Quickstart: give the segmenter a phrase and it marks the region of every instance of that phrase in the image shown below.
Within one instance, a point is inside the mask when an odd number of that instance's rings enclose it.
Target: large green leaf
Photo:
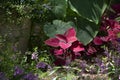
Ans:
[[[67,1],[65,0],[50,0],[52,4],[53,8],[52,10],[53,12],[56,16],[56,17],[60,18],[58,17],[65,17],[66,15],[67,3]]]
[[[77,24],[77,36],[79,40],[80,41],[85,45],[86,45],[91,42],[93,38],[97,35],[99,28],[99,26],[94,23],[84,19],[80,18],[79,17]]]
[[[72,10],[79,14],[81,16],[89,20],[90,21],[95,22],[97,25],[98,23],[100,19],[100,18],[105,10],[107,6],[106,0],[81,0],[83,1],[79,0],[69,0],[70,5]]]
[[[44,27],[44,31],[48,37],[53,37],[57,34],[62,34],[67,30],[73,26],[74,26],[74,23],[72,22],[64,22],[60,20],[54,20],[52,24],[50,23],[45,24]]]

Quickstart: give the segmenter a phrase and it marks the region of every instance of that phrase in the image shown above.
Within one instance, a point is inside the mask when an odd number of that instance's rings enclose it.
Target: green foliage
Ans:
[[[18,1],[13,0],[7,1],[6,0],[0,3],[1,4],[0,7],[1,10],[0,13],[1,14],[0,17],[4,16],[3,19],[6,23],[7,20],[8,22],[17,23],[15,22],[21,23],[22,18],[27,18],[32,19],[32,20],[37,22],[39,18],[39,21],[42,23],[48,16],[47,17],[48,13],[50,15],[49,11],[50,12],[51,11],[50,8],[51,8],[48,3],[48,0],[26,0],[28,1],[24,0],[16,0]]]
[[[47,35],[47,36],[52,37],[54,37],[56,33],[57,34],[63,34],[67,29],[71,28],[74,24],[73,22],[64,22],[60,20],[54,20],[52,24],[51,23],[45,24],[44,29],[44,30]]]
[[[85,0],[81,2],[80,0],[75,0],[77,1],[71,0],[69,1],[70,5],[70,8],[80,16],[81,17],[77,17],[77,23],[76,21],[77,29],[77,36],[80,41],[85,45],[86,45],[92,41],[92,40],[97,34],[99,30],[100,25],[97,23],[100,23],[100,19],[106,9],[108,4],[107,4],[105,0],[102,0],[98,2],[97,0]]]
[[[105,0],[99,0],[101,1],[95,0],[86,0],[82,1],[78,0],[73,1],[75,0],[70,0],[70,5],[72,10],[78,13],[78,15],[79,15],[85,18],[85,19],[89,19],[88,20],[96,23],[97,24],[98,24],[101,17],[107,7],[107,2],[106,4]]]
[[[66,15],[67,5],[67,1],[65,0],[50,0],[51,4],[53,8],[52,10],[53,12],[56,16],[56,17],[60,18],[61,17],[65,17]]]

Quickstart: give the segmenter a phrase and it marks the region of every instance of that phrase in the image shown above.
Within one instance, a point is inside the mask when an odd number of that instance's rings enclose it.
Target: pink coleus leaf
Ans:
[[[120,29],[116,28],[113,29],[113,30],[115,34],[118,34],[120,31]]]
[[[72,42],[71,43],[77,40],[76,33],[76,32],[74,28],[71,28],[64,33],[64,34],[66,37],[68,42]]]
[[[95,37],[93,41],[95,45],[99,45],[103,44],[103,40],[102,42],[101,38],[97,37]]]
[[[59,45],[62,49],[66,49],[69,48],[72,44],[74,42],[77,40],[76,35],[75,29],[73,28],[71,28],[65,32],[64,35],[60,34],[57,34],[56,36],[57,40],[58,38],[60,42],[59,41]]]
[[[117,21],[112,19],[108,19],[107,21],[106,19],[107,26],[108,26],[113,29],[115,28],[119,28],[120,29],[119,25],[120,26],[118,21],[117,23]]]
[[[114,26],[116,22],[116,21],[112,19],[108,19],[107,21],[106,19],[104,24],[107,24],[105,25],[111,27],[109,28],[114,28]]]
[[[61,34],[57,34],[56,37],[58,39],[62,42],[68,43],[67,42],[67,40],[65,36]]]
[[[120,31],[120,26],[119,22],[115,22],[113,30],[115,34],[119,33]]]
[[[113,30],[108,30],[107,33],[108,31],[108,36],[115,36],[115,34]]]
[[[71,45],[71,43],[59,42],[59,46],[63,49],[66,49],[70,47]]]
[[[76,52],[84,51],[84,49],[83,44],[78,41],[75,41],[70,48],[73,52],[78,53]]]
[[[110,41],[115,40],[117,37],[116,33],[112,30],[108,30],[108,36]]]
[[[68,43],[66,37],[64,35],[58,34],[57,33],[56,38],[60,40],[59,45],[62,49],[66,49],[70,47],[71,45],[71,43]]]
[[[59,40],[56,38],[51,38],[47,40],[46,39],[45,44],[46,44],[53,47],[58,47],[59,45]]]
[[[63,53],[63,49],[55,49],[54,51],[54,55],[62,55]]]
[[[103,36],[105,37],[100,37],[103,42],[108,42],[109,41],[109,37],[107,36]]]
[[[76,33],[74,28],[72,28],[68,29],[64,34],[58,34],[57,33],[56,38],[51,38],[45,41],[46,44],[50,46],[56,47],[60,46],[62,49],[66,49],[70,47],[74,41],[75,42],[77,40]]]

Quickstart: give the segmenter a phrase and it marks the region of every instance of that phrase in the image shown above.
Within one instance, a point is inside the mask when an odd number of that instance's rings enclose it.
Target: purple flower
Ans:
[[[5,76],[3,72],[0,72],[0,79],[2,79],[3,80]]]
[[[34,73],[29,73],[23,77],[25,78],[23,79],[30,80],[38,80],[38,76],[33,74]]]
[[[104,73],[102,74],[106,73],[107,69],[106,65],[102,62],[103,61],[98,58],[97,58],[94,60],[98,63],[97,64],[99,67],[101,71],[101,73]]]
[[[47,67],[48,69],[52,69],[52,68],[49,64]]]
[[[100,66],[101,73],[104,73],[102,74],[106,73],[107,69],[105,68],[107,68],[105,64],[103,62]]]
[[[3,72],[0,72],[0,80],[8,80]]]
[[[96,58],[95,61],[96,61],[98,66],[101,66],[102,62],[103,61],[98,58]]]
[[[13,45],[12,48],[14,52],[17,52],[18,51],[16,45]]]
[[[80,61],[80,67],[82,68],[82,72],[85,72],[86,70],[87,65],[86,61],[82,61],[81,63]]]
[[[24,73],[23,69],[17,66],[15,66],[14,76],[18,75],[22,75]]]
[[[110,55],[108,51],[106,50],[105,49],[104,53],[109,59],[110,57]]]
[[[43,68],[43,69],[47,67],[47,64],[43,63],[45,62],[40,62],[35,66],[39,69],[39,68]]]
[[[120,46],[118,47],[117,48],[118,53],[120,53]]]
[[[33,52],[31,58],[32,59],[33,59],[37,60],[38,58],[38,52]]]
[[[117,58],[114,58],[115,65],[119,66],[120,64],[120,58],[119,57],[115,57]]]
[[[117,41],[120,42],[120,38],[117,38]]]

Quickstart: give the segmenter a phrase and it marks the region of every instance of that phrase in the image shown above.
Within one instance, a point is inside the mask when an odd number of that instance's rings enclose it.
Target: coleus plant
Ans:
[[[103,36],[96,36],[93,40],[92,42],[85,46],[79,41],[78,40],[76,36],[76,32],[74,28],[73,27],[68,29],[64,34],[56,34],[54,38],[51,38],[45,41],[45,45],[46,44],[55,48],[52,52],[55,56],[56,58],[55,64],[58,65],[67,65],[77,57],[75,56],[80,56],[81,54],[79,53],[84,53],[88,55],[90,55],[99,51],[97,50],[100,50],[100,46],[99,48],[98,46],[104,45],[104,43],[111,42],[115,42],[118,37],[117,35],[120,33],[120,25],[117,21],[113,20],[109,20],[111,19],[107,20],[106,19],[102,21],[104,21],[104,22],[100,29],[100,33],[102,31],[103,33],[103,31],[107,33],[107,35]]]
[[[56,57],[56,59],[55,64],[58,65],[68,65],[71,61],[75,59],[76,56],[80,55],[80,52],[85,50],[83,44],[80,42],[78,40],[76,36],[76,32],[74,28],[73,27],[69,29],[63,34],[57,34],[56,33],[55,38],[51,38],[45,41],[45,45],[46,44],[50,46],[55,47],[54,51],[53,52]]]
[[[56,56],[56,59],[55,64],[58,65],[66,65],[68,64],[73,60],[79,55],[80,57],[80,53],[87,53],[85,54],[90,55],[94,53],[99,52],[98,50],[102,49],[99,47],[102,45],[106,45],[103,43],[108,43],[110,42],[115,43],[116,41],[120,36],[119,37],[120,31],[120,25],[118,21],[116,21],[116,15],[115,18],[111,18],[109,15],[109,17],[105,15],[101,16],[103,17],[101,26],[98,34],[90,43],[84,44],[84,42],[80,40],[85,36],[87,35],[80,34],[76,38],[76,33],[75,29],[74,28],[70,28],[63,34],[59,33],[59,31],[58,30],[62,31],[64,30],[60,30],[60,29],[64,29],[62,28],[59,29],[60,26],[58,28],[56,25],[57,22],[61,22],[59,21],[54,21],[52,26],[51,24],[51,27],[53,27],[54,25],[55,29],[57,28],[56,34],[54,38],[51,38],[45,41],[46,44],[50,46],[55,47],[55,48],[52,53]],[[63,26],[65,29],[66,30],[66,27],[71,25],[66,23],[68,25],[64,26]],[[104,36],[100,34],[99,36],[99,33],[105,33],[105,35]],[[115,11],[117,15],[117,17],[119,16],[119,12],[117,12]],[[79,38],[79,36],[81,36],[81,39],[77,39]],[[80,32],[78,31],[76,32],[78,33]],[[113,9],[115,8],[112,9],[114,10],[117,8]],[[47,27],[45,30],[48,29]],[[48,33],[48,31],[45,32]],[[49,34],[48,36],[50,37]],[[86,39],[88,38],[87,36]],[[112,16],[114,16],[113,14]],[[62,21],[61,23],[63,23]],[[63,24],[65,25],[65,23]],[[81,27],[80,29],[82,29]],[[84,38],[83,40],[85,40]],[[118,6],[117,7],[118,9]],[[79,42],[80,41],[82,42]]]

